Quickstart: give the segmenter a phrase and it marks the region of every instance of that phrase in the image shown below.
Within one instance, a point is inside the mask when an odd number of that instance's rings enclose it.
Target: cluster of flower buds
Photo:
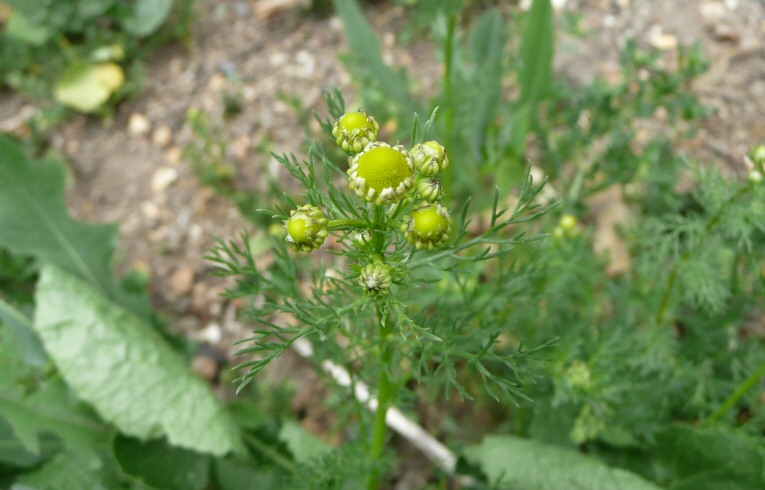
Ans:
[[[375,118],[363,112],[347,112],[336,121],[332,129],[332,135],[339,146],[350,155],[348,174],[350,188],[364,201],[380,206],[395,204],[403,200],[412,203],[411,213],[403,219],[402,231],[406,239],[418,249],[433,249],[444,243],[449,237],[452,221],[448,211],[440,202],[443,196],[442,184],[434,178],[449,165],[446,148],[435,140],[415,145],[409,150],[400,145],[392,145],[377,140],[380,127]],[[328,222],[321,210],[310,203],[290,212],[291,216],[284,222],[288,240],[297,251],[309,252],[321,246],[328,234]],[[371,294],[387,293],[392,283],[390,268],[380,259],[361,268],[359,283]],[[368,239],[359,230],[358,237],[360,244],[368,244]]]

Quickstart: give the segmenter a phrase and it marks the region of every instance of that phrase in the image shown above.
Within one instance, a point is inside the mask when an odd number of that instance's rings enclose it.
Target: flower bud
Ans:
[[[359,153],[370,143],[375,141],[379,132],[379,125],[375,119],[363,112],[351,112],[343,115],[335,123],[332,130],[332,134],[339,146],[347,153]]]
[[[417,207],[413,210],[411,216],[405,217],[405,222],[402,228],[408,241],[416,246],[417,249],[427,248],[432,249],[446,241],[451,230],[451,218],[446,208],[438,204],[425,204]]]
[[[292,245],[296,251],[308,252],[317,249],[321,246],[328,235],[327,226],[327,221],[322,211],[317,207],[309,204],[305,204],[290,212],[290,217],[283,223],[287,232],[286,238]]]
[[[428,176],[433,176],[446,168],[449,163],[445,149],[441,144],[436,141],[429,141],[422,144],[417,145],[411,150],[414,160],[415,167],[419,173]]]
[[[392,277],[390,267],[381,262],[376,262],[368,264],[362,268],[359,278],[359,283],[364,287],[365,291],[371,294],[384,294],[389,292],[392,282]]]
[[[427,202],[435,202],[440,199],[442,192],[442,188],[441,184],[438,180],[426,178],[419,181],[417,185],[417,195],[423,200]]]
[[[749,172],[748,179],[752,184],[757,184],[761,183],[763,179],[763,173],[757,170],[753,170]]]
[[[752,161],[758,166],[762,168],[765,164],[765,145],[758,145],[752,152]]]
[[[363,200],[379,204],[395,202],[403,198],[413,185],[413,163],[411,157],[401,145],[392,147],[385,143],[379,142],[369,144],[363,151],[352,158],[350,167],[348,171],[350,188],[355,191]]]

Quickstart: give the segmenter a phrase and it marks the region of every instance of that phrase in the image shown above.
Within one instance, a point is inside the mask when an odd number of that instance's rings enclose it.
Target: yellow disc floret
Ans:
[[[391,146],[385,143],[372,143],[362,152],[353,158],[348,173],[350,180],[350,186],[362,199],[378,204],[394,202],[401,199],[409,191],[413,184],[413,162],[410,156],[402,146]]]
[[[310,252],[320,247],[328,235],[327,226],[327,221],[321,209],[312,205],[308,204],[291,211],[290,216],[284,223],[287,233],[286,237],[287,241],[291,243],[296,251]]]
[[[375,141],[379,132],[379,125],[375,119],[363,112],[351,112],[345,114],[336,121],[332,130],[332,134],[339,146],[348,153],[356,153],[360,152],[370,143]]]
[[[451,218],[446,208],[438,204],[425,204],[417,207],[412,211],[411,216],[405,218],[405,222],[402,228],[408,241],[413,244],[419,249],[424,248],[432,249],[441,244],[447,239],[451,230]]]

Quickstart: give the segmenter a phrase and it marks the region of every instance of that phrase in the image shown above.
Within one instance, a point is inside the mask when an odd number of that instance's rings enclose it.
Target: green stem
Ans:
[[[382,364],[377,399],[378,405],[375,413],[372,444],[369,450],[369,460],[375,466],[367,481],[367,490],[374,490],[378,489],[380,474],[376,464],[381,458],[385,445],[387,433],[386,417],[387,411],[393,400],[396,390],[396,386],[391,379],[389,371],[392,367],[391,363],[393,356],[393,351],[386,341],[392,330],[386,323],[382,313],[378,308],[379,326],[379,336],[382,352],[380,358]]]
[[[750,391],[754,388],[765,375],[765,361],[745,380],[737,388],[725,401],[719,409],[706,420],[705,425],[709,425],[717,422],[745,396]]]
[[[367,222],[363,220],[357,219],[339,219],[328,221],[327,226],[328,231],[349,228],[358,228],[367,226]]]

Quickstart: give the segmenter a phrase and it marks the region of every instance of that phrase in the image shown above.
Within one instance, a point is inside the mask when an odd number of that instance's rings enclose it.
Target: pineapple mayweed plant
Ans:
[[[317,356],[347,367],[353,378],[371,384],[378,400],[376,411],[371,420],[358,408],[354,416],[360,424],[357,441],[366,455],[367,488],[377,488],[385,467],[382,463],[387,434],[385,418],[388,408],[399,401],[415,381],[438,380],[447,393],[457,391],[464,399],[474,396],[459,378],[464,371],[477,375],[492,397],[523,397],[520,386],[525,375],[524,362],[531,354],[497,317],[520,287],[512,278],[514,264],[505,258],[514,246],[542,237],[527,237],[515,227],[549,211],[533,203],[541,188],[526,177],[512,209],[499,209],[500,194],[496,191],[489,221],[480,234],[469,230],[469,200],[453,218],[436,175],[449,165],[447,149],[436,141],[424,141],[436,114],[421,129],[415,116],[411,148],[378,140],[380,126],[373,116],[360,112],[344,113],[342,99],[336,91],[327,98],[336,123],[320,122],[349,159],[346,171],[325,145],[310,143],[307,160],[300,163],[294,155],[275,157],[305,187],[301,203],[285,196],[292,210],[273,213],[283,224],[283,232],[276,237],[274,264],[266,269],[257,268],[249,237],[243,233],[243,243],[220,242],[212,257],[226,273],[238,277],[235,295],[252,298],[252,318],[264,327],[243,342],[252,344],[239,352],[254,356],[241,364],[240,389],[298,339],[313,338]],[[326,244],[334,258],[316,250]]]

